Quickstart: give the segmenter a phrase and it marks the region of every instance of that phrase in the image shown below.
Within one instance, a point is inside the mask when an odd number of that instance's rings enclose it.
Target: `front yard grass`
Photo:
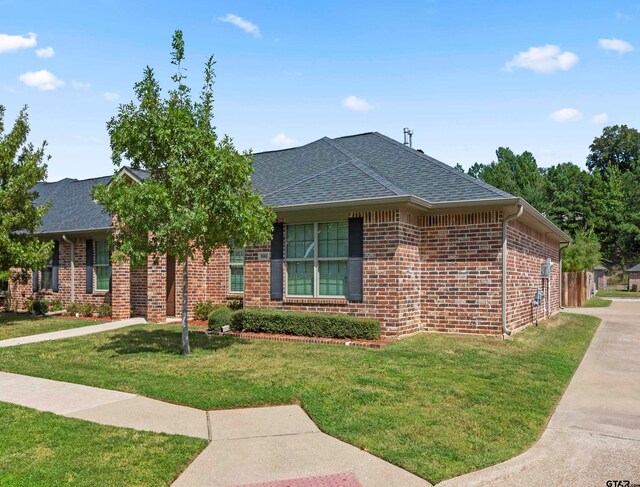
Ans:
[[[636,292],[620,290],[610,289],[603,289],[597,291],[596,296],[603,298],[640,298],[640,292]]]
[[[180,329],[163,325],[147,325],[73,339],[41,343],[0,350],[0,368],[7,371],[138,393],[149,397],[205,409],[300,403],[323,431],[435,482],[504,461],[531,446],[538,438],[588,346],[600,320],[582,315],[560,314],[537,327],[532,326],[508,340],[426,334],[415,335],[378,350],[311,344],[275,342],[191,334],[192,355],[180,356]]]
[[[612,301],[608,299],[604,299],[600,297],[594,297],[588,300],[587,300],[583,306],[584,307],[610,307],[612,303]]]
[[[99,321],[52,317],[37,317],[12,313],[0,313],[0,340],[51,332],[84,326],[93,325],[100,323]]]
[[[100,425],[0,402],[0,486],[24,487],[69,485],[80,486],[165,486],[170,484],[205,445],[206,441],[194,438],[136,431],[129,429]]]

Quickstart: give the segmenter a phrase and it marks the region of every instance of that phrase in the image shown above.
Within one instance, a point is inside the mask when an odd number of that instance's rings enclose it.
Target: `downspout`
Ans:
[[[69,243],[71,247],[70,254],[70,301],[75,303],[75,245],[73,241],[68,239],[63,233],[62,238],[63,242]]]
[[[563,261],[562,254],[563,256],[563,251],[571,245],[571,242],[562,242],[559,251],[559,309],[564,309],[562,301],[563,296],[562,291],[563,293],[563,269],[562,267]]]
[[[522,214],[524,210],[524,206],[519,203],[517,212],[513,214],[504,217],[502,223],[502,328],[503,334],[511,335],[512,331],[507,327],[507,230],[508,230],[507,226],[510,221],[519,218]]]

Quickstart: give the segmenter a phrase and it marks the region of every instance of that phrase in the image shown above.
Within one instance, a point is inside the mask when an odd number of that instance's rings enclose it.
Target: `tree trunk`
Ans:
[[[190,354],[190,348],[188,330],[188,262],[186,259],[183,265],[183,273],[182,296],[181,331],[182,329],[182,353],[186,355]]]

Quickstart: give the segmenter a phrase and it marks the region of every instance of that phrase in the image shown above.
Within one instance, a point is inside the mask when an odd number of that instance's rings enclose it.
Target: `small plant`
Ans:
[[[39,300],[35,299],[30,304],[30,312],[35,315],[45,315],[49,310],[49,301],[43,299]]]
[[[97,306],[97,312],[99,317],[111,317],[112,311],[112,309],[110,305],[106,303],[102,303]]]
[[[212,311],[208,318],[208,329],[211,331],[219,331],[224,326],[230,326],[232,322],[234,312],[226,306],[225,307],[221,307]]]
[[[82,303],[78,306],[80,306],[80,314],[85,317],[91,317],[95,311],[97,309],[96,308],[94,304],[90,302],[85,302],[87,303]]]
[[[194,308],[194,317],[196,320],[205,321],[207,320],[212,311],[224,307],[224,304],[216,304],[211,301],[207,300],[208,301],[200,301],[195,303]]]
[[[638,286],[637,284],[633,284],[631,287],[631,292],[637,292],[638,290]]]
[[[61,300],[57,299],[59,300],[52,300],[50,303],[50,307],[51,311],[55,312],[60,311],[63,309],[63,305]]]
[[[72,302],[67,305],[66,309],[68,314],[74,316],[81,311],[80,306],[78,303]]]
[[[242,309],[243,309],[243,300],[240,298],[235,298],[227,300],[226,305],[230,310],[236,311]]]

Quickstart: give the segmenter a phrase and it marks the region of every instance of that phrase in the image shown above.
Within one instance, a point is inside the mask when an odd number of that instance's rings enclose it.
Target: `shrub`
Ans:
[[[364,319],[346,315],[336,315],[316,313],[306,313],[259,309],[244,309],[234,313],[232,327],[236,331],[241,331],[321,337],[363,339],[380,339],[381,327],[379,321],[371,319]]]
[[[99,317],[111,317],[112,311],[112,309],[110,305],[106,303],[102,303],[98,305],[96,309]]]
[[[52,300],[50,303],[51,311],[57,312],[55,311],[60,311],[63,309],[63,305],[61,300],[57,299],[59,300]]]
[[[212,311],[221,308],[225,306],[224,304],[216,304],[209,300],[207,301],[199,301],[194,304],[194,319],[203,321],[207,320]]]
[[[79,312],[82,316],[86,317],[90,317],[95,312],[96,308],[94,304],[90,302],[85,302],[87,303],[82,303],[78,306],[80,306],[80,310]]]
[[[74,302],[70,302],[67,306],[66,309],[68,314],[74,316],[75,316],[76,313],[80,313],[81,309],[79,304]]]
[[[224,326],[231,326],[234,313],[232,310],[225,306],[214,310],[210,314],[208,318],[208,329],[212,331],[220,331],[220,328]]]
[[[38,315],[45,315],[49,310],[49,301],[45,300],[46,299],[38,300],[36,299],[30,303],[30,310],[33,314]]]
[[[243,299],[241,298],[235,298],[227,300],[226,305],[228,308],[234,311],[238,310],[243,309]]]
[[[633,284],[631,287],[631,291],[633,292],[637,292],[638,290],[638,286],[637,284]]]

